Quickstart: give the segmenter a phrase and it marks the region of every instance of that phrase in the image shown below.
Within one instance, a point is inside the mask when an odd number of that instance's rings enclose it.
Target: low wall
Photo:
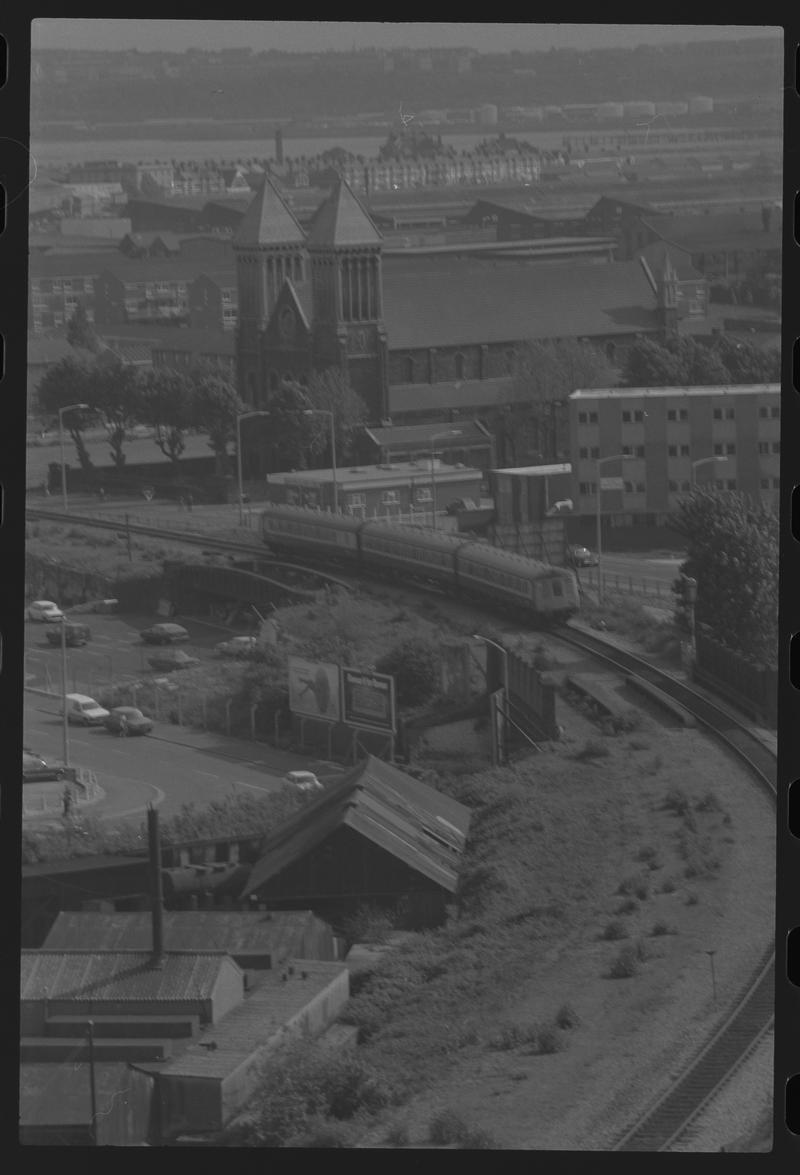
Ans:
[[[236,499],[235,480],[232,475],[223,476],[217,475],[215,457],[184,457],[175,463],[166,460],[117,466],[95,466],[88,470],[77,467],[66,466],[67,489],[71,492],[96,492],[102,487],[107,495],[137,495],[146,489],[153,489],[155,499],[176,499],[190,495],[199,503],[225,503]],[[48,484],[51,494],[59,494],[61,487],[61,466],[57,463],[49,463]]]
[[[25,576],[26,590],[31,598],[52,599],[67,607],[95,600],[113,597],[117,599],[119,610],[154,610],[163,591],[161,575],[134,578],[116,581],[99,573],[83,571],[53,562],[49,557],[26,552],[25,559]]]

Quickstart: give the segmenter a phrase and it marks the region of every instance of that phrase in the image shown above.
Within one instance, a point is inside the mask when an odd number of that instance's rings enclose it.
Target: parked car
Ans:
[[[237,636],[216,645],[215,650],[218,654],[225,656],[245,656],[256,650],[258,646],[258,639],[254,636]]]
[[[294,787],[299,791],[308,792],[323,790],[323,786],[314,773],[307,771],[298,770],[288,772],[284,778],[284,782]]]
[[[84,725],[102,725],[109,716],[109,711],[102,707],[91,697],[77,693],[66,694],[67,719],[69,723]]]
[[[67,769],[62,765],[49,764],[37,753],[28,748],[23,748],[22,765],[23,782],[50,781],[55,781],[63,779]]]
[[[143,642],[153,644],[170,644],[190,640],[190,634],[183,626],[172,623],[158,623],[142,631],[140,635]]]
[[[474,500],[470,498],[461,498],[451,501],[446,507],[446,513],[449,515],[455,515],[462,512],[472,511],[478,508]]]
[[[91,638],[91,628],[85,623],[65,622],[57,628],[48,629],[45,635],[47,640],[51,645],[60,646],[62,642],[62,627],[66,645],[72,647],[85,645]]]
[[[135,707],[123,706],[112,709],[105,721],[105,726],[109,731],[119,734],[123,732],[132,735],[146,735],[152,731],[154,724],[152,720]]]
[[[590,566],[594,566],[598,564],[598,555],[584,546],[573,546],[568,549],[568,558],[572,565],[577,567]]]
[[[149,658],[147,663],[155,670],[161,672],[168,672],[189,667],[200,664],[200,659],[188,655],[181,650],[173,650],[169,649]]]
[[[26,608],[26,616],[28,620],[43,622],[58,622],[63,618],[64,614],[57,604],[51,601],[43,600],[35,600]]]

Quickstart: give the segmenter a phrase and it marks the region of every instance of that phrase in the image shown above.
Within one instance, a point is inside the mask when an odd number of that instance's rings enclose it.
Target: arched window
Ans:
[[[454,364],[455,378],[458,380],[463,380],[465,371],[465,358],[463,354],[459,352],[454,356]]]

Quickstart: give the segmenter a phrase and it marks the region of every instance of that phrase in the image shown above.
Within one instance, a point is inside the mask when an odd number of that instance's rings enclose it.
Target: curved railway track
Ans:
[[[734,1005],[710,1039],[697,1052],[667,1092],[660,1095],[615,1142],[611,1149],[622,1151],[656,1151],[668,1149],[691,1130],[707,1106],[745,1062],[774,1023],[774,943],[770,944],[742,988]],[[647,681],[693,714],[696,720],[747,764],[773,802],[776,797],[776,755],[726,707],[684,682],[633,653],[572,627],[560,626],[553,630],[558,639],[582,650],[615,669]],[[260,543],[248,543],[130,523],[129,532],[164,540],[191,544],[209,550],[253,556],[261,547]],[[121,520],[100,519],[30,507],[29,516],[119,531],[125,527]],[[285,564],[318,576],[321,581],[346,587],[353,585],[307,567]]]
[[[775,957],[772,942],[743,986],[731,1010],[710,1039],[698,1051],[669,1090],[658,1097],[614,1143],[613,1151],[666,1151],[690,1131],[710,1103],[746,1061],[774,1023]],[[699,723],[745,761],[773,802],[776,798],[776,755],[728,710],[691,686],[635,655],[576,629],[556,629],[558,638],[621,671],[648,681],[692,713]]]

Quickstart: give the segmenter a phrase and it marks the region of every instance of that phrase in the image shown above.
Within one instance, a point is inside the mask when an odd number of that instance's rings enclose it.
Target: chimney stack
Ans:
[[[150,891],[153,944],[150,966],[156,970],[163,966],[164,953],[163,942],[163,899],[161,854],[157,811],[151,804],[147,811],[148,838],[150,877]]]

